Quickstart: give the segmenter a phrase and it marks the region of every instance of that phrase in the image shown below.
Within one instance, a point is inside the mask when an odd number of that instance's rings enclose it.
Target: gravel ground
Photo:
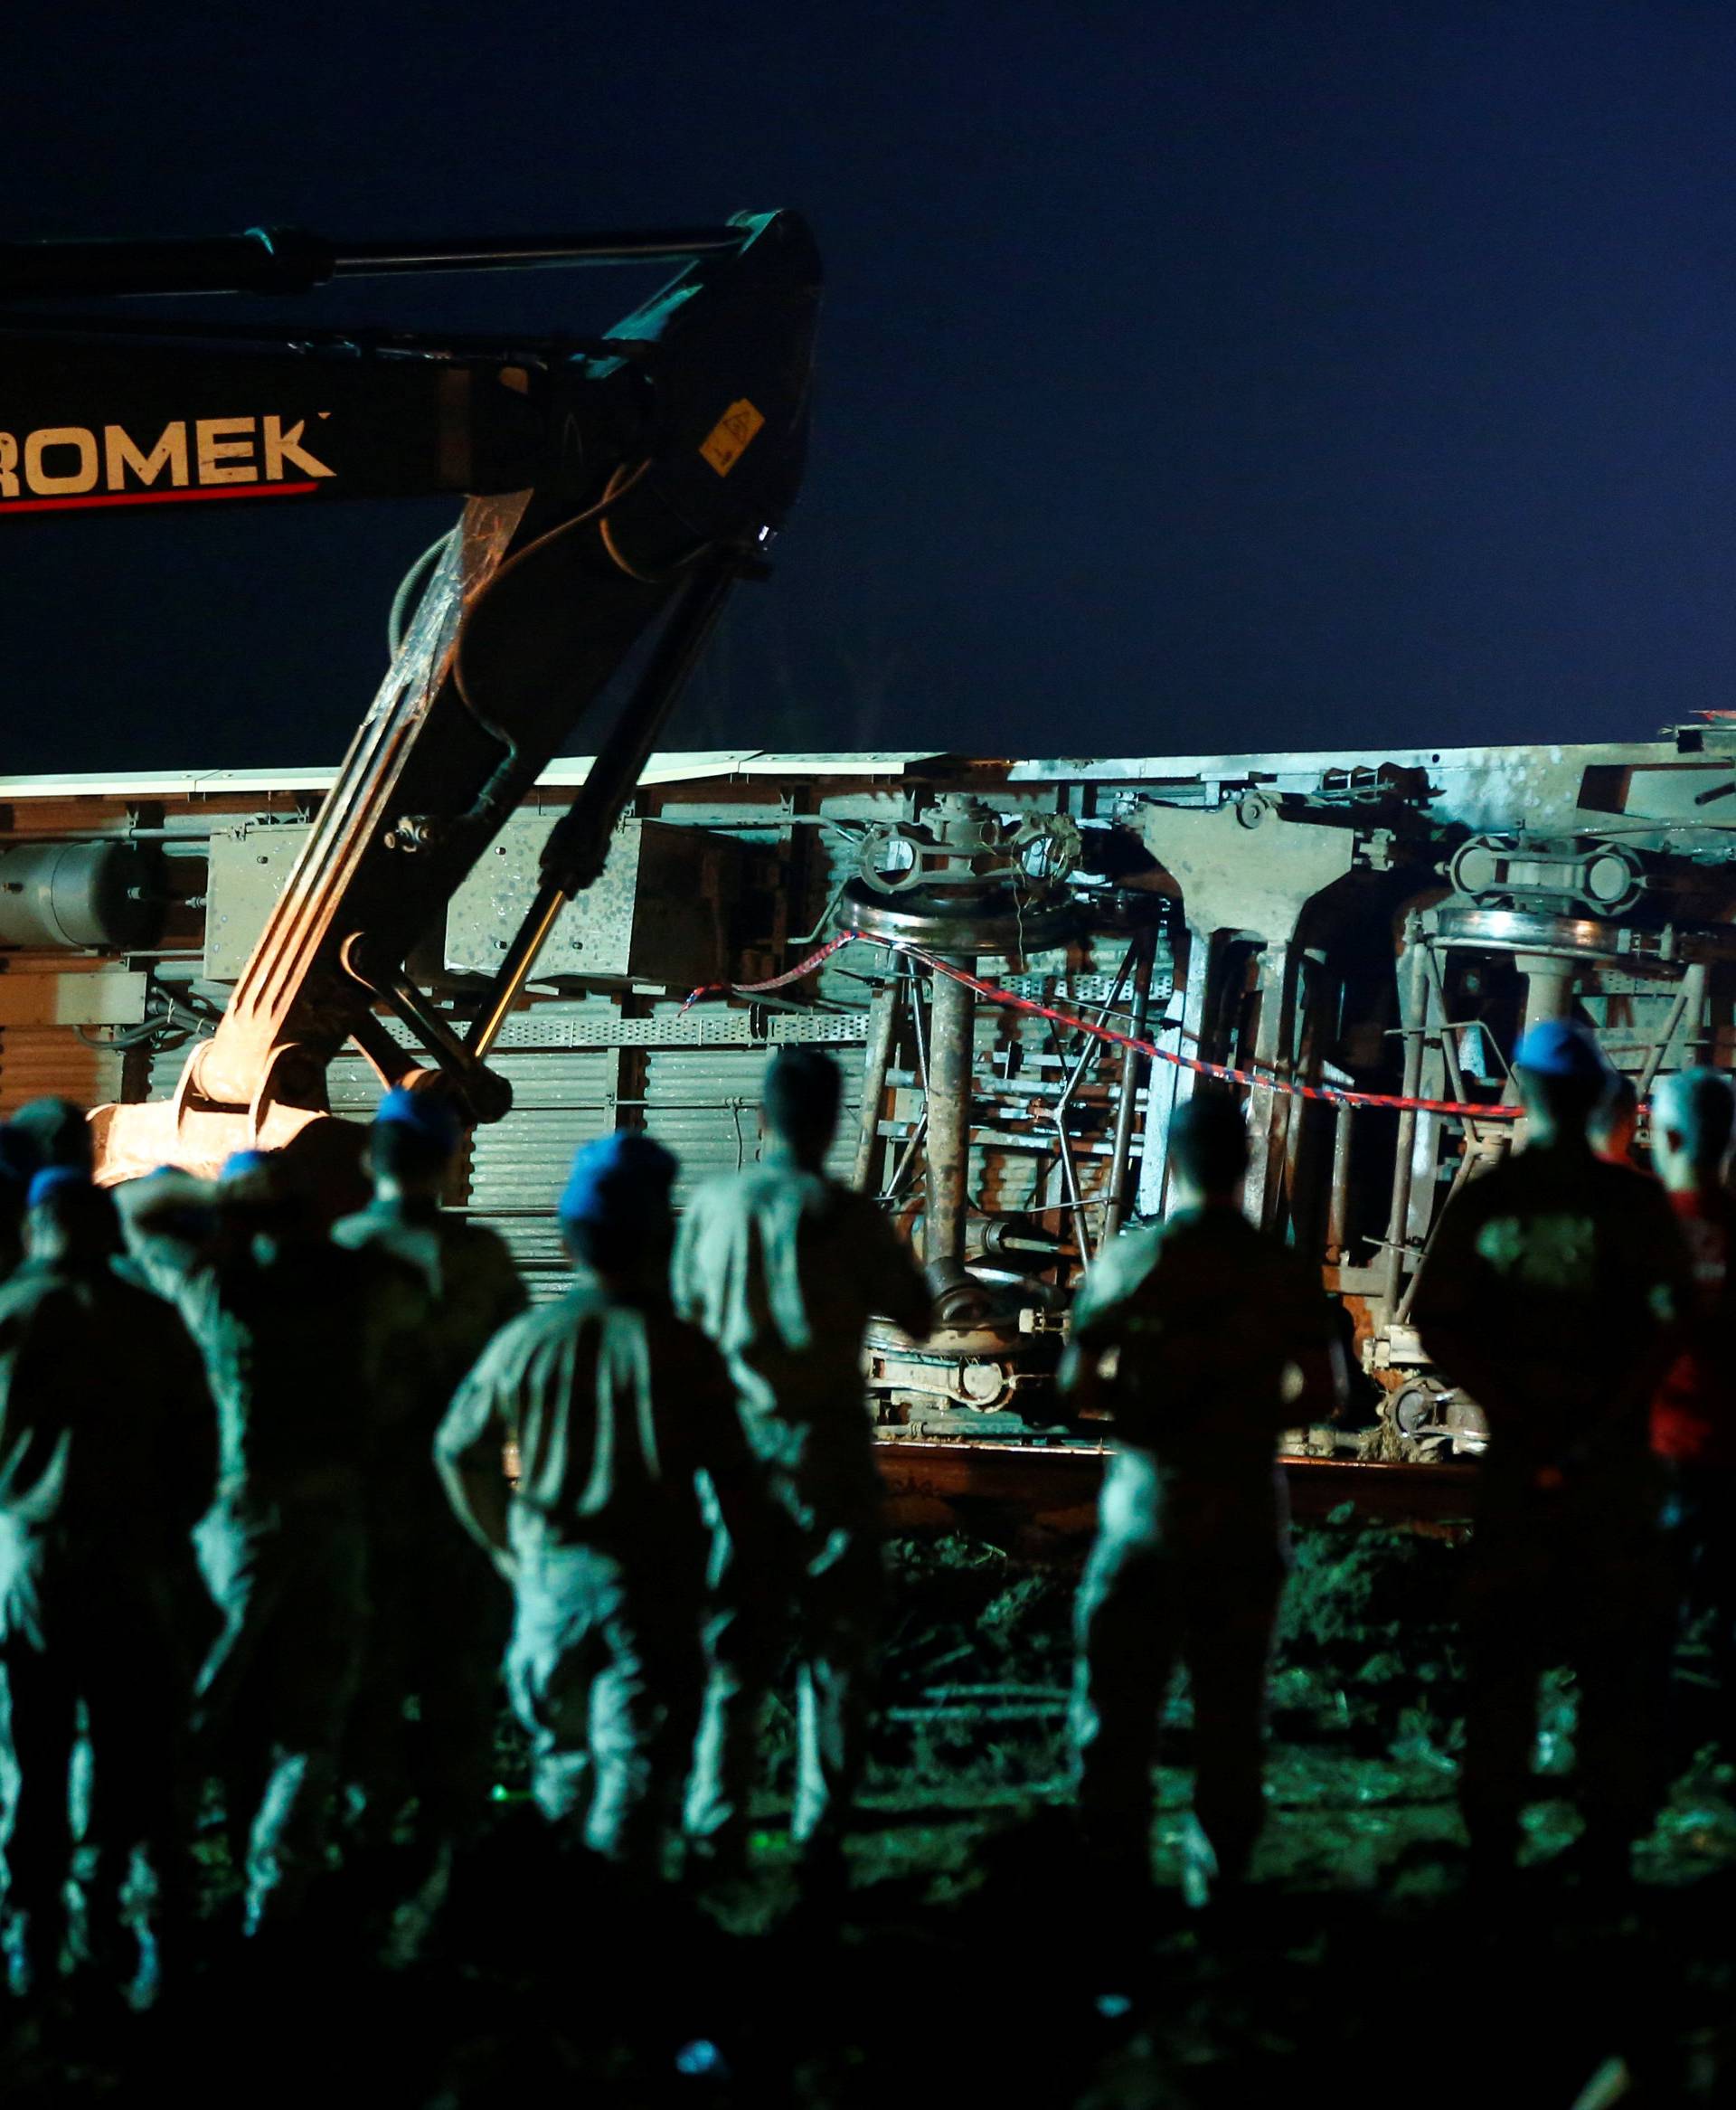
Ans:
[[[815,1924],[799,1910],[783,1822],[788,1718],[773,1723],[767,1796],[748,1889],[701,1910],[671,1895],[648,1909],[619,1896],[578,1857],[560,1855],[524,1800],[516,1746],[504,1738],[496,1826],[435,1913],[410,1907],[389,1927],[355,1871],[334,1878],[318,1924],[289,1952],[242,1954],[212,1917],[203,1960],[167,1980],[144,2012],[86,1988],[52,2013],[14,2016],[0,2072],[5,2108],[145,2099],[229,2105],[351,2099],[451,2110],[539,2096],[590,2105],[829,2105],[986,2103],[1096,2109],[1260,2103],[1298,2087],[1348,2104],[1462,2103],[1473,2088],[1525,2105],[1736,2101],[1736,1784],[1709,1752],[1689,1759],[1641,1862],[1637,1907],[1611,1916],[1578,1894],[1557,1858],[1571,1841],[1571,1684],[1551,1682],[1524,1879],[1495,1921],[1466,1900],[1453,1791],[1459,1688],[1450,1616],[1458,1547],[1341,1517],[1303,1534],[1276,1680],[1269,1822],[1252,1900],[1232,1924],[1203,1923],[1174,1905],[1136,1945],[1107,1945],[1085,1909],[1066,1802],[1063,1716],[1075,1556],[1036,1562],[962,1538],[901,1544],[882,1708],[843,1923]],[[1159,1876],[1174,1876],[1186,1801],[1186,1694],[1172,1705],[1156,1841]],[[213,1916],[234,1888],[214,1835],[208,1852]]]

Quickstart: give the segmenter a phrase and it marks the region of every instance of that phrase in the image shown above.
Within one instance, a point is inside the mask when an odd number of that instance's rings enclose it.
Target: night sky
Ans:
[[[1174,6],[488,5],[260,8],[164,4],[5,11],[0,233],[211,233],[275,222],[363,235],[646,225],[788,204],[814,221],[828,273],[813,463],[770,586],[746,591],[665,744],[1139,755],[1262,747],[1641,738],[1699,708],[1735,706],[1736,12],[1710,4]],[[335,762],[382,669],[385,610],[401,569],[454,513],[442,502],[230,513],[220,507],[7,521],[0,573],[0,772]],[[592,272],[344,288],[294,312],[381,321],[603,327],[664,275]]]

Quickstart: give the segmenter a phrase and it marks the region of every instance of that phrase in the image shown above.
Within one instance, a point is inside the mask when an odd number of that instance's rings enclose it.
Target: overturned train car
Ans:
[[[574,1147],[615,1125],[643,1126],[681,1157],[684,1189],[757,1153],[759,1079],[769,1053],[794,1039],[833,1044],[849,1081],[834,1169],[883,1200],[934,1270],[942,1324],[929,1342],[873,1339],[869,1377],[882,1426],[900,1437],[993,1444],[1069,1442],[1052,1388],[1071,1294],[1109,1239],[1165,1208],[1165,1131],[1177,1103],[1196,1088],[1243,1092],[1254,1145],[1247,1208],[1320,1262],[1369,1382],[1364,1431],[1296,1431],[1291,1449],[1430,1462],[1480,1448],[1480,1417],[1429,1371],[1408,1321],[1433,1229],[1455,1187],[1514,1140],[1509,1061],[1527,1024],[1569,1012],[1589,1019],[1643,1097],[1661,1074],[1702,1063],[1730,1066],[1736,917],[1736,725],[1710,721],[1631,745],[1005,762],[917,754],[677,753],[653,760],[598,885],[562,913],[491,1061],[512,1088],[512,1111],[475,1132],[452,1201],[505,1234],[538,1292],[555,1293],[563,1275],[552,1196]],[[213,1028],[330,781],[317,771],[0,781],[0,1112],[45,1091],[96,1104],[172,1096],[191,1044]],[[555,764],[423,940],[415,972],[457,1026],[474,1009],[535,881],[538,845],[586,774],[583,762]],[[364,1120],[382,1086],[354,1051],[328,1073],[332,1111]]]

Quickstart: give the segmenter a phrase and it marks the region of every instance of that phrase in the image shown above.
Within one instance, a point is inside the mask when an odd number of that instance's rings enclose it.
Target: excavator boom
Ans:
[[[351,1038],[388,1081],[417,1083],[424,1074],[379,1016],[394,1012],[479,1120],[500,1118],[511,1100],[484,1060],[559,905],[599,872],[609,836],[675,697],[740,577],[762,572],[764,547],[794,501],[802,471],[820,266],[809,234],[795,215],[776,213],[661,236],[596,237],[512,244],[375,245],[371,257],[278,234],[190,245],[49,245],[0,250],[0,302],[60,292],[259,290],[270,270],[307,285],[355,269],[443,269],[656,258],[684,241],[693,255],[676,279],[600,338],[453,350],[401,335],[313,333],[300,347],[193,325],[70,320],[0,308],[0,515],[224,500],[289,504],[462,490],[468,499],[214,1036],[193,1050],[173,1103],[100,1109],[95,1117],[104,1178],[122,1178],[165,1161],[208,1170],[236,1147],[284,1144],[326,1115],[325,1067]],[[655,633],[638,680],[596,744],[599,762],[544,857],[543,887],[520,934],[502,938],[502,967],[467,1037],[413,986],[406,962],[503,823],[641,644]]]

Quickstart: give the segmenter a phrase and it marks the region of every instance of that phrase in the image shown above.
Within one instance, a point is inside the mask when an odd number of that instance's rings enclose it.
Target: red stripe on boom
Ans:
[[[173,487],[169,489],[0,501],[0,514],[139,506],[153,503],[181,502],[278,495],[306,495],[318,490],[317,479],[295,482],[260,482],[223,486]]]

